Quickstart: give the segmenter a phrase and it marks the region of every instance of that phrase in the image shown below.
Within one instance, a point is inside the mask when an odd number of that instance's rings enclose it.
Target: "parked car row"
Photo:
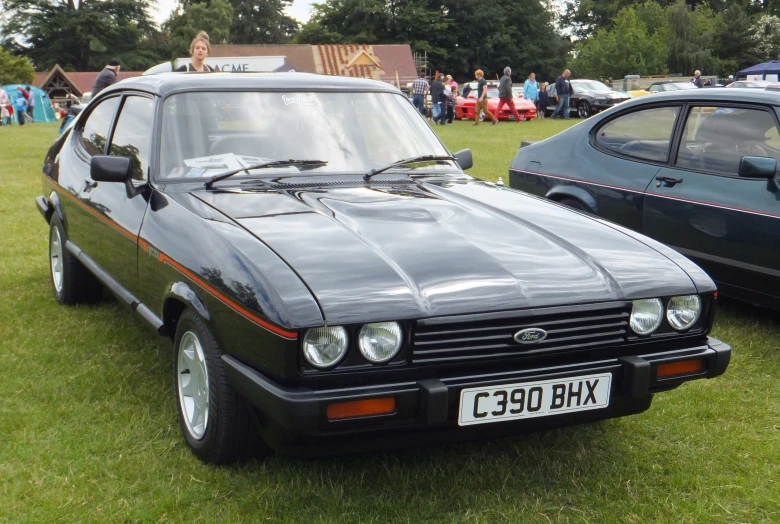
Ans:
[[[579,201],[590,213],[576,212],[537,196],[473,178],[465,173],[473,164],[469,149],[451,154],[399,90],[375,81],[314,75],[168,73],[124,80],[106,89],[87,105],[45,156],[38,208],[49,227],[49,267],[54,298],[63,305],[98,301],[106,288],[171,348],[174,398],[184,442],[199,459],[215,465],[237,461],[271,449],[299,455],[319,455],[501,436],[640,413],[649,408],[654,397],[692,380],[716,377],[727,369],[732,348],[710,336],[718,292],[712,279],[690,260],[659,242],[596,216],[629,216],[628,225],[641,230],[638,213],[648,213],[649,233],[677,246],[677,234],[701,234],[702,252],[715,241],[749,247],[765,258],[773,253],[771,233],[762,223],[737,224],[717,219],[718,195],[734,199],[735,189],[701,187],[695,176],[728,177],[737,152],[743,153],[737,174],[773,196],[769,142],[758,140],[777,116],[765,98],[742,102],[660,97],[620,105],[552,139],[520,150],[511,170],[512,186],[553,199]],[[717,145],[723,124],[744,126],[751,121],[756,143]],[[751,220],[777,215],[766,209],[747,213]],[[735,217],[745,211],[728,204]],[[718,106],[712,114],[697,109]]]

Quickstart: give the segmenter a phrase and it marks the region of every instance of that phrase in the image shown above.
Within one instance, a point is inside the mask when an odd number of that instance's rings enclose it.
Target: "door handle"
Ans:
[[[663,182],[667,187],[671,187],[679,183],[683,182],[683,178],[676,178],[668,176],[657,176],[656,178],[657,184],[656,182],[656,187],[660,187]]]

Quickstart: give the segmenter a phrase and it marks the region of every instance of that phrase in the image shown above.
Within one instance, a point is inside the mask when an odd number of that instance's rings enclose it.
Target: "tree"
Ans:
[[[772,15],[764,15],[759,18],[751,28],[749,40],[753,51],[758,60],[763,61],[772,60],[776,60],[780,58],[780,18]]]
[[[627,7],[635,7],[647,0],[568,0],[561,21],[561,26],[571,28],[574,36],[580,39],[585,39],[596,34],[599,29],[612,29],[619,11]],[[657,0],[653,2],[664,8],[677,0]]]
[[[160,61],[164,51],[158,51],[154,42],[159,36],[149,14],[151,0],[81,0],[77,3],[73,0],[5,0],[7,20],[3,27],[5,34],[18,35],[9,42],[13,49],[28,56],[38,69],[48,69],[56,64],[81,70],[100,70],[111,57],[118,57],[126,69],[144,69]]]
[[[34,69],[27,58],[15,56],[4,49],[0,46],[0,85],[13,84],[29,84],[33,82],[34,78]]]
[[[170,47],[173,58],[190,56],[190,45],[192,40],[200,30],[208,32],[210,44],[225,44],[230,42],[230,25],[233,18],[233,8],[227,0],[211,0],[211,3],[188,3],[177,12],[172,13],[168,20],[163,24],[163,29],[169,36]]]
[[[298,30],[299,25],[297,21],[285,14],[284,10],[293,3],[293,0],[230,0],[233,7],[234,18],[230,27],[230,33],[232,37],[232,43],[239,44],[277,44],[287,42]]]
[[[667,9],[669,24],[669,50],[668,67],[671,72],[687,75],[692,75],[696,69],[700,70],[705,74],[711,74],[715,75],[730,72],[732,65],[724,62],[714,53],[717,40],[725,34],[726,26],[721,15],[715,12],[705,4],[699,5],[693,10],[682,0],[677,3]]]
[[[628,74],[650,75],[666,73],[667,49],[667,39],[668,31],[663,9],[656,2],[648,2],[636,8],[628,7],[620,10],[611,29],[601,29],[593,36],[577,46],[577,55],[572,67],[576,76],[608,78],[622,78]]]
[[[569,48],[568,40],[558,34],[553,26],[553,15],[537,0],[495,0],[487,3],[476,0],[326,0],[321,4],[316,4],[311,21],[303,27],[294,41],[301,43],[365,43],[376,44],[409,43],[415,52],[426,51],[432,68],[445,71],[457,77],[473,77],[473,71],[479,67],[491,78],[509,64],[522,79],[532,70],[542,78],[556,76],[564,66]]]

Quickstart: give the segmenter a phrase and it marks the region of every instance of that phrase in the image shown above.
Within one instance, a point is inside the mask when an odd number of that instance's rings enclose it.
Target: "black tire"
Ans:
[[[581,201],[571,198],[564,198],[559,201],[559,203],[570,208],[585,212],[589,212],[589,210]]]
[[[64,228],[58,217],[54,215],[50,221],[49,238],[49,261],[50,277],[55,298],[60,305],[73,305],[81,303],[96,303],[102,298],[102,285],[65,247],[67,236]],[[55,251],[60,259],[60,266],[61,280],[58,288],[53,261],[53,255]],[[54,236],[58,234],[59,250],[55,249]]]
[[[592,109],[588,101],[583,100],[578,103],[577,108],[577,113],[580,118],[588,118],[592,113]]]
[[[194,310],[188,308],[182,314],[177,324],[173,356],[173,370],[174,386],[179,424],[188,447],[204,463],[216,465],[225,465],[247,460],[268,452],[253,423],[251,409],[246,402],[229,383],[224,372],[224,365],[221,358],[222,352],[209,326]],[[183,411],[179,385],[179,374],[187,370],[179,370],[179,351],[182,339],[188,333],[194,334],[201,347],[206,364],[208,388],[208,417],[204,433],[199,439],[188,427]]]

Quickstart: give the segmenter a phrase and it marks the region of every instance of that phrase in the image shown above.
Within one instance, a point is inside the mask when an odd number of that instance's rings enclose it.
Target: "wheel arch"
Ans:
[[[177,324],[184,310],[189,307],[196,311],[207,323],[212,324],[212,317],[204,302],[189,284],[178,280],[171,285],[163,300],[162,315],[164,330],[164,335],[174,340]]]
[[[599,215],[598,202],[592,194],[583,188],[577,186],[565,185],[560,185],[552,188],[548,191],[545,197],[556,202],[560,202],[565,199],[572,199],[581,202],[588,210],[591,214]]]

